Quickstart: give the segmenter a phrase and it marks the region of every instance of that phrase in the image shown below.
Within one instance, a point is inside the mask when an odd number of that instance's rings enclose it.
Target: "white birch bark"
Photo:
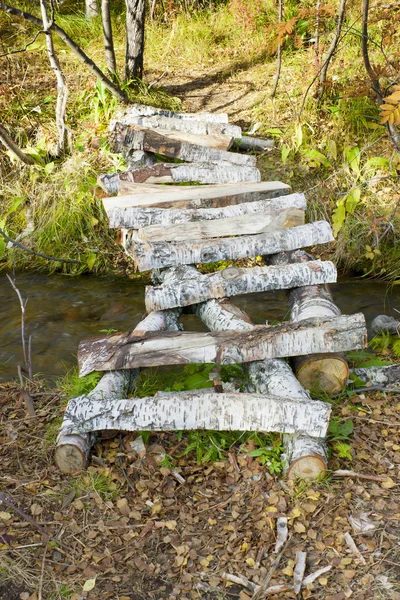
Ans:
[[[286,542],[288,537],[288,521],[287,517],[283,516],[284,517],[278,517],[276,525],[277,527],[277,537],[275,546],[274,553],[279,553],[282,548]]]
[[[306,560],[307,554],[306,552],[298,551],[296,554],[296,563],[293,575],[294,585],[294,592],[297,596],[300,593],[305,572],[306,566]]]
[[[113,131],[117,121],[128,125],[135,124],[132,120],[140,116],[148,116],[146,117],[157,115],[170,118],[176,118],[184,120],[192,120],[210,123],[228,124],[228,115],[225,113],[209,113],[205,112],[195,113],[177,113],[166,109],[162,109],[137,103],[134,103],[120,110],[110,122],[110,130]]]
[[[171,158],[178,158],[187,162],[225,162],[238,165],[256,167],[256,157],[249,155],[245,155],[209,147],[203,145],[204,141],[203,138],[209,141],[212,136],[204,136],[196,143],[191,136],[191,141],[187,141],[189,134],[157,130],[145,129],[135,125],[127,126],[117,122],[110,137],[110,144],[113,152],[121,152],[125,149],[142,150],[158,153]]]
[[[345,387],[349,372],[347,362],[344,356],[336,355],[331,356],[323,355],[319,356],[311,352],[310,355],[293,359],[295,371],[301,383],[306,389],[322,390],[330,394],[338,393]],[[334,302],[327,286],[323,285],[313,285],[305,287],[293,288],[289,293],[289,303],[291,311],[291,320],[295,322],[314,317],[328,317],[340,315],[340,311]],[[271,264],[278,265],[284,265],[296,263],[306,264],[313,260],[312,256],[303,250],[298,250],[293,252],[282,253],[278,255],[269,257],[265,259]]]
[[[209,220],[170,226],[159,226],[157,225],[139,229],[138,234],[139,239],[144,242],[175,241],[197,240],[238,235],[238,231],[242,235],[251,235],[276,231],[280,229],[303,225],[304,223],[304,212],[300,209],[289,209],[274,216],[262,213],[237,216],[218,220]]]
[[[363,381],[366,385],[369,384],[385,387],[400,387],[400,364],[391,365],[380,367],[374,367],[356,368],[351,370],[351,373]]]
[[[200,120],[176,118],[158,115],[152,116],[139,116],[130,118],[129,125],[139,125],[146,128],[185,132],[197,135],[225,135],[231,138],[242,139],[242,132],[240,127],[224,123],[214,123]]]
[[[280,198],[289,193],[290,187],[281,182],[261,182],[259,183],[243,183],[239,186],[235,184],[212,185],[206,186],[162,186],[151,184],[133,184],[131,193],[122,197],[102,199],[107,211],[113,208],[146,208],[150,207],[157,208],[192,209],[224,207],[273,198]]]
[[[267,359],[267,360],[249,363],[247,367],[249,381],[246,391],[269,394],[305,401],[310,401],[310,394],[305,391],[293,373],[289,365],[283,359]],[[326,470],[327,462],[327,450],[325,437],[317,438],[307,436],[297,433],[283,436],[284,453],[282,457],[285,471],[289,477],[296,477],[314,479]],[[239,331],[248,331],[255,327],[246,314],[226,300],[212,300],[195,306],[194,311],[210,330],[221,331],[228,329]]]
[[[46,42],[47,52],[51,68],[54,72],[57,82],[56,122],[57,130],[57,141],[55,154],[58,156],[64,152],[67,146],[67,130],[65,121],[66,113],[66,108],[68,96],[68,90],[63,72],[59,61],[55,51],[51,29],[52,21],[48,18],[46,0],[40,0],[40,6]]]
[[[177,364],[200,363],[238,364],[271,358],[276,358],[303,355],[313,352],[326,353],[364,348],[366,344],[366,331],[364,314],[360,314],[324,319],[312,319],[298,323],[287,323],[271,326],[257,326],[252,332],[243,332],[193,333],[187,332],[154,334],[153,332],[137,333],[112,334],[105,338],[97,338],[79,343],[78,362],[82,376],[91,372]]]
[[[177,392],[172,394],[143,398],[121,399],[88,399],[84,402],[69,402],[64,418],[63,428],[66,434],[73,435],[102,430],[112,430],[135,431],[140,430],[161,431],[202,429],[224,431],[274,431],[286,433],[298,432],[318,436],[324,436],[327,430],[331,409],[329,404],[319,401],[306,402],[258,394]]]
[[[128,232],[125,239],[125,250],[134,260],[135,264],[139,271],[185,264],[194,264],[215,262],[221,260],[233,260],[277,253],[283,251],[326,243],[333,241],[332,231],[330,225],[324,221],[317,222],[287,229],[272,233],[207,240],[194,242],[158,242],[145,244],[135,241],[135,237],[132,232]]]
[[[278,266],[243,268],[230,267],[210,274],[202,275],[198,273],[194,276],[185,277],[183,268],[177,267],[173,269],[165,276],[163,286],[147,286],[145,299],[147,312],[192,305],[214,298],[230,297],[242,294],[259,292],[325,283],[334,283],[337,278],[337,271],[332,262],[313,261],[305,264],[295,264],[282,267]],[[181,273],[181,278],[177,277],[175,272]]]
[[[214,208],[187,209],[145,208],[118,206],[118,200],[122,200],[122,198],[115,199],[115,203],[108,202],[104,203],[109,222],[110,228],[128,228],[139,229],[143,227],[158,226],[166,227],[172,225],[176,225],[211,220],[218,220],[246,215],[254,215],[260,213],[268,215],[273,219],[278,217],[282,212],[293,209],[305,211],[306,203],[304,194],[292,194],[282,197],[243,203]]]
[[[99,9],[98,0],[85,0],[85,15],[87,20],[97,17],[99,14]]]
[[[55,452],[55,463],[61,471],[67,473],[82,470],[87,466],[90,450],[95,440],[91,430],[72,433],[68,425],[71,419],[66,412],[57,439],[57,446]],[[113,402],[126,395],[140,371],[136,370],[112,371],[105,373],[94,389],[86,395],[74,398],[69,401],[67,410],[78,412],[88,402],[104,401]],[[136,330],[141,332],[167,329],[171,331],[176,331],[181,329],[179,322],[179,311],[152,312],[136,326]]]
[[[274,139],[263,139],[244,135],[241,137],[235,136],[235,142],[234,144],[238,149],[243,150],[258,152],[265,152],[266,150],[270,150],[275,147]]]

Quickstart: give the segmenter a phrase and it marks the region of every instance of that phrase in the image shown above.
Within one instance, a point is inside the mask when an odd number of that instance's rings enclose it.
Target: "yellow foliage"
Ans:
[[[390,95],[384,98],[384,104],[380,105],[381,115],[381,124],[388,123],[391,125],[400,125],[400,85],[393,86],[395,91]]]

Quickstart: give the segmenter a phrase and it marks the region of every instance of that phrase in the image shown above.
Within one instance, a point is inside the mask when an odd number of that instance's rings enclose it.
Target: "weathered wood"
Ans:
[[[111,228],[128,228],[139,229],[143,227],[158,226],[167,227],[165,226],[193,223],[200,221],[217,220],[246,215],[255,215],[259,212],[269,216],[272,220],[277,219],[282,212],[296,209],[304,213],[306,206],[304,194],[291,194],[282,197],[226,206],[225,207],[197,209],[170,209],[154,207],[142,208],[120,206],[105,202],[105,208]]]
[[[185,119],[173,117],[167,117],[160,115],[154,115],[152,116],[139,116],[130,118],[129,125],[139,125],[146,128],[153,129],[161,129],[174,131],[185,132],[197,135],[223,135],[238,139],[242,139],[242,132],[240,127],[226,123],[213,123],[208,121],[204,121],[192,119]]]
[[[225,113],[210,113],[206,112],[194,113],[178,113],[166,109],[158,108],[137,103],[135,103],[121,109],[116,115],[114,119],[110,121],[110,130],[112,131],[117,121],[130,125],[132,120],[139,116],[152,116],[157,115],[170,118],[176,118],[184,120],[192,120],[210,123],[215,123],[228,124],[228,115]]]
[[[246,365],[248,376],[247,391],[296,399],[306,401],[310,400],[309,393],[305,391],[293,373],[286,361],[282,359],[268,359],[263,361],[251,362]],[[283,436],[284,453],[282,457],[285,471],[291,478],[315,479],[327,470],[327,450],[325,437],[317,438],[294,433],[296,434]],[[211,300],[193,307],[195,312],[210,330],[221,331],[225,330],[248,331],[255,327],[247,315],[237,307],[226,300]],[[187,267],[188,273],[193,276],[196,271],[193,267]],[[160,275],[165,277],[165,272]]]
[[[197,240],[220,237],[232,236],[237,235],[239,231],[241,235],[247,235],[271,232],[284,228],[299,226],[304,224],[304,211],[300,209],[288,209],[275,216],[262,213],[254,214],[250,214],[218,220],[209,220],[170,226],[159,226],[157,225],[139,229],[138,234],[139,239],[144,242]]]
[[[262,182],[258,183],[229,184],[202,186],[163,186],[152,184],[131,184],[129,195],[102,199],[107,211],[113,208],[144,208],[149,207],[183,209],[218,208],[267,199],[281,197],[289,193],[290,187],[280,182]]]
[[[305,389],[321,390],[330,394],[338,393],[345,387],[349,373],[348,365],[344,356],[338,355],[319,355],[315,353],[306,356],[296,357],[293,361],[296,374]],[[291,320],[296,322],[313,317],[328,317],[340,315],[340,311],[334,302],[326,285],[315,285],[293,289],[289,293],[289,301],[291,312]],[[281,265],[295,263],[306,263],[313,260],[312,256],[303,250],[298,250],[266,258],[270,264]]]
[[[118,190],[120,194],[130,193],[132,189],[132,184],[139,183],[190,183],[194,182],[202,184],[227,184],[235,182],[239,183],[248,182],[260,182],[261,176],[258,169],[251,166],[233,165],[230,163],[218,164],[193,162],[195,163],[158,163],[152,166],[126,171],[118,175]]]
[[[299,432],[307,435],[322,436],[326,434],[331,409],[329,404],[319,401],[306,402],[258,394],[177,392],[168,395],[162,394],[151,397],[123,400],[91,399],[84,403],[69,403],[66,410],[64,420],[65,431],[71,434],[90,432],[100,430],[114,430],[135,431],[140,430],[159,431],[205,429],[209,430],[264,431],[275,431],[285,433]]]
[[[55,461],[58,468],[65,473],[70,473],[84,469],[87,465],[90,451],[95,439],[90,430],[86,433],[80,432],[70,433],[66,416],[65,415],[57,440],[57,446],[55,450]],[[71,411],[78,411],[89,402],[104,401],[113,402],[124,397],[132,386],[140,371],[136,370],[112,371],[105,373],[94,389],[86,395],[70,399],[68,406]],[[178,318],[181,311],[164,311],[151,313],[135,327],[139,332],[169,329],[171,331],[177,331],[181,329]]]
[[[127,171],[134,170],[144,167],[150,167],[156,163],[156,157],[150,153],[138,150],[139,151],[134,151],[126,157],[128,167]],[[107,174],[98,175],[97,182],[107,194],[114,195],[118,194],[120,183],[120,179],[121,173],[111,173]]]
[[[127,149],[142,150],[157,153],[172,158],[180,159],[187,162],[225,162],[238,165],[255,167],[257,159],[253,156],[240,154],[209,147],[203,145],[204,140],[210,142],[212,136],[201,136],[197,142],[193,142],[194,136],[180,132],[174,132],[159,130],[154,131],[150,129],[145,129],[137,125],[128,126],[121,123],[116,123],[113,131],[110,136],[110,144],[113,152],[122,152]],[[190,135],[190,141],[184,141],[188,139]]]
[[[242,135],[241,137],[235,136],[234,146],[240,150],[244,150],[256,152],[263,152],[267,150],[274,148],[275,144],[273,139],[264,139]]]
[[[137,331],[84,341],[79,344],[78,359],[81,376],[96,370],[100,371],[177,364],[187,364],[193,362],[227,364],[243,363],[270,358],[275,358],[302,355],[313,352],[333,352],[364,348],[366,344],[365,316],[361,314],[331,318],[306,320],[299,323],[285,323],[273,326],[258,326],[250,332],[191,333],[187,332],[170,333],[144,332]]]
[[[396,388],[400,388],[400,365],[398,364],[391,365],[380,367],[374,367],[356,368],[351,370],[351,373],[368,385]]]
[[[331,242],[333,237],[330,225],[324,221],[317,222],[274,232],[230,238],[216,238],[208,240],[181,242],[167,242],[141,243],[133,231],[129,230],[125,236],[124,247],[126,252],[133,257],[135,264],[139,271],[185,264],[194,264],[215,262],[221,260],[234,260],[262,255],[274,254],[283,250],[289,250]]]
[[[214,298],[230,297],[243,294],[318,284],[335,282],[337,278],[336,267],[330,262],[314,261],[304,264],[293,264],[282,267],[278,266],[243,268],[230,267],[210,274],[202,275],[198,273],[190,277],[185,276],[184,267],[178,267],[169,270],[164,279],[164,284],[160,286],[147,286],[145,300],[147,312],[192,305]],[[180,277],[175,274],[181,273]]]

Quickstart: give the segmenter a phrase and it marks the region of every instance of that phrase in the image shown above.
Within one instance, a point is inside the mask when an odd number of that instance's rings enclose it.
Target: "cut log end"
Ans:
[[[296,375],[301,384],[305,389],[320,392],[322,391],[329,394],[335,394],[339,393],[345,388],[349,375],[349,370],[347,362],[343,357],[336,355],[318,356],[315,355],[307,357],[295,357],[294,362]]]
[[[62,473],[69,474],[77,472],[87,468],[90,446],[88,439],[79,435],[66,435],[60,440],[54,454],[54,459],[57,467]]]
[[[289,467],[286,474],[288,479],[298,479],[296,478],[314,480],[325,474],[327,468],[327,464],[322,456],[315,454],[311,454],[309,455],[301,456],[292,462]]]

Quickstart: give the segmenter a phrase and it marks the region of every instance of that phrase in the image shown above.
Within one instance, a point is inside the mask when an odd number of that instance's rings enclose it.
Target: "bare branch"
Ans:
[[[21,49],[11,50],[2,54],[0,54],[0,58],[3,58],[13,54],[25,52],[29,46],[31,46],[36,40],[40,34],[44,33],[44,31],[38,31],[35,35],[33,39],[29,42],[22,48]]]
[[[15,156],[24,163],[28,165],[34,165],[35,161],[33,157],[23,152],[19,147],[9,136],[5,128],[0,124],[0,142],[2,142],[13,154]]]
[[[277,68],[274,81],[273,88],[271,94],[271,98],[274,98],[276,93],[280,76],[282,61],[282,44],[283,43],[279,42],[277,52]],[[282,21],[283,9],[283,0],[278,0],[278,21],[279,25]]]
[[[0,228],[0,235],[2,235],[4,239],[11,243],[15,246],[31,254],[47,260],[63,263],[81,264],[81,261],[73,259],[64,259],[51,256],[38,252],[36,252],[10,237]]]

